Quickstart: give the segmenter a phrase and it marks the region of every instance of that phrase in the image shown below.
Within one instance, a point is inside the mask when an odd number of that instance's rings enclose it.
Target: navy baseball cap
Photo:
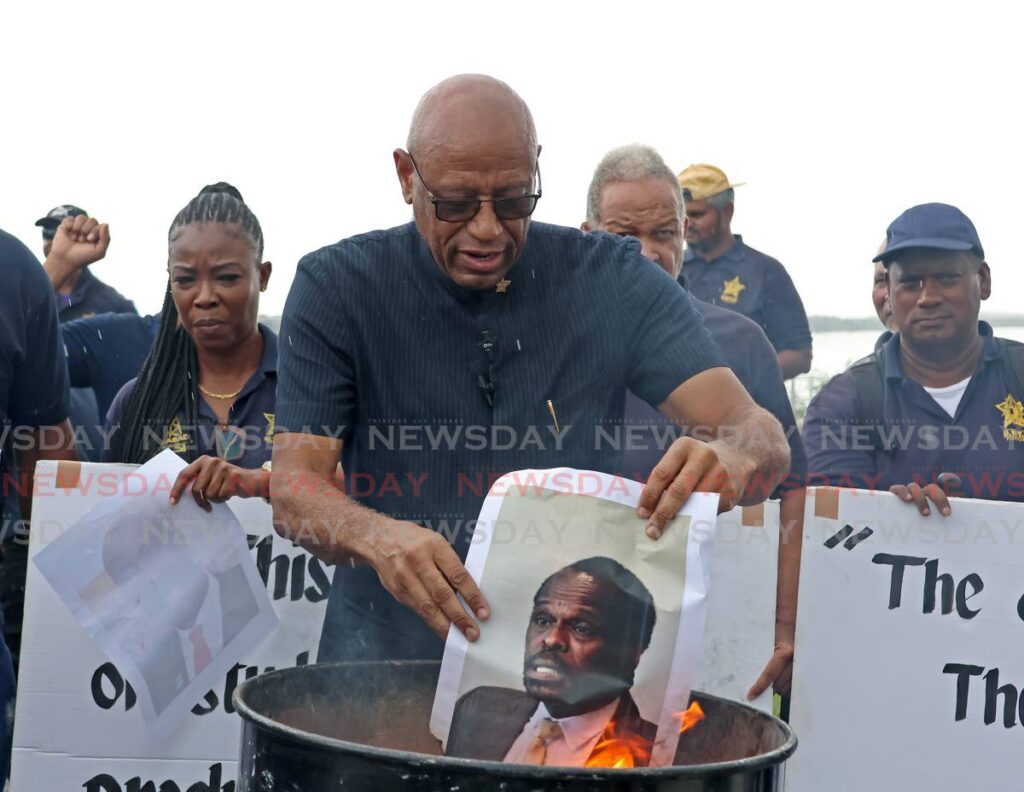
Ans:
[[[894,252],[910,248],[927,248],[956,251],[975,251],[979,257],[984,258],[984,252],[974,225],[968,217],[956,207],[940,203],[931,203],[915,206],[905,211],[888,226],[885,247],[873,260],[887,265]]]
[[[42,227],[44,237],[52,237],[65,218],[88,214],[82,209],[74,205],[67,204],[56,207],[50,210],[46,215],[35,222],[35,225]]]

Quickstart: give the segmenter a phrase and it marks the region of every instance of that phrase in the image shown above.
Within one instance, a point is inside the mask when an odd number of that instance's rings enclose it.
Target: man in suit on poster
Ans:
[[[643,719],[630,692],[641,655],[649,645],[656,618],[655,601],[646,587],[633,573],[611,558],[594,557],[566,566],[547,578],[537,591],[526,636],[522,691],[498,687],[478,687],[463,695],[455,706],[446,752],[448,756],[539,765],[582,766],[599,752],[604,742],[613,738],[628,746],[635,766],[647,765],[657,726]]]
[[[117,521],[104,536],[102,555],[104,572],[82,592],[83,600],[99,604],[111,596],[121,601],[114,617],[103,624],[111,634],[123,633],[122,647],[134,658],[148,689],[156,714],[162,712],[178,695],[227,646],[258,613],[258,605],[247,584],[243,568],[227,546],[205,562],[176,530],[156,521],[143,520],[141,525],[137,518]],[[174,581],[155,602],[145,589],[154,578]],[[155,613],[140,613],[139,607],[157,605]],[[118,622],[130,622],[119,629]],[[135,600],[136,608],[127,604]]]

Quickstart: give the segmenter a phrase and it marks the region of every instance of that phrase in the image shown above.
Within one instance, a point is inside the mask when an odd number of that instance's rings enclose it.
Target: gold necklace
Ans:
[[[231,400],[238,396],[244,385],[232,393],[223,394],[211,392],[199,384],[198,387],[201,393],[208,397],[219,400]]]

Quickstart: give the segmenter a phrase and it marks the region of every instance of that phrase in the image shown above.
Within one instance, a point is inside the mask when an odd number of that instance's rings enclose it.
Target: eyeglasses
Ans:
[[[537,202],[542,197],[542,189],[539,162],[536,169],[538,186],[536,193],[518,196],[506,196],[489,199],[445,199],[437,198],[426,184],[410,152],[409,157],[415,172],[435,209],[436,218],[448,222],[467,222],[475,217],[483,203],[492,203],[495,215],[502,220],[514,220],[529,217],[535,209]]]

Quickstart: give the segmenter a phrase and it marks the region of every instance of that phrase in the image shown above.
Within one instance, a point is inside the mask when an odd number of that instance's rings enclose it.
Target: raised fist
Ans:
[[[106,254],[110,241],[110,235],[108,225],[99,223],[93,218],[82,215],[65,218],[57,229],[48,258],[55,257],[73,269],[81,269],[103,258]]]

